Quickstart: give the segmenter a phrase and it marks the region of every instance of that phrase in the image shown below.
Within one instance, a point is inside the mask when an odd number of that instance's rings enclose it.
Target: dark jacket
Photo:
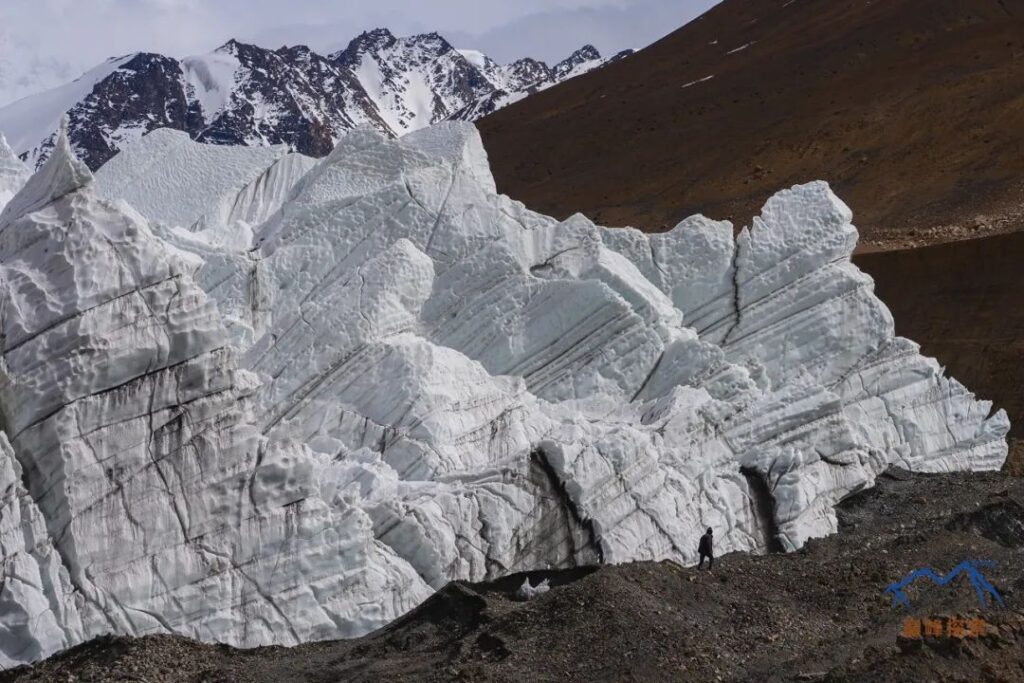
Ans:
[[[705,534],[700,538],[698,550],[698,554],[710,556],[713,554],[712,547],[712,542],[713,538],[711,534]]]

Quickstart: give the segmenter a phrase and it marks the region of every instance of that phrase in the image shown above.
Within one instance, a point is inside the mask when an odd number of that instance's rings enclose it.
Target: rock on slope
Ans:
[[[479,52],[458,51],[436,33],[399,38],[382,28],[359,35],[343,51],[324,57],[301,45],[270,50],[232,40],[213,52],[179,60],[152,53],[138,53],[110,59],[73,82],[0,108],[0,131],[6,133],[16,153],[36,168],[48,155],[60,119],[67,113],[72,148],[94,170],[150,130],[166,127],[182,130],[198,141],[230,145],[287,145],[293,150],[318,157],[326,155],[343,133],[363,123],[396,136],[453,117],[466,121],[530,93],[601,66],[606,61],[589,45],[552,67],[533,59],[500,66]]]
[[[482,580],[525,569],[665,558],[691,563],[700,529],[715,526],[719,550],[792,550],[836,529],[835,503],[866,486],[891,462],[919,471],[999,468],[1006,456],[1007,421],[893,332],[892,318],[849,258],[858,237],[848,208],[821,182],[784,190],[734,240],[732,225],[696,216],[661,236],[601,228],[578,215],[560,223],[497,194],[478,135],[469,124],[442,124],[393,141],[367,128],[354,131],[317,164],[273,150],[209,150],[173,132],[147,136],[94,180],[62,134],[50,158],[0,214],[0,324],[3,330],[0,399],[5,457],[0,655],[5,666],[105,633],[175,633],[245,646],[359,635],[398,616],[452,579]]]
[[[587,45],[575,52],[566,59],[552,67],[532,59],[523,59],[503,67],[497,67],[492,63],[484,62],[484,71],[495,85],[495,90],[478,98],[449,116],[450,120],[474,121],[538,92],[605,65],[613,63],[633,54],[634,50],[625,50],[605,60],[593,46]]]

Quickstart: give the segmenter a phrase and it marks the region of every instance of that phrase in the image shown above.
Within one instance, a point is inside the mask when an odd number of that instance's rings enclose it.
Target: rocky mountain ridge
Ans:
[[[323,56],[302,45],[273,50],[232,40],[208,54],[179,59],[143,52],[110,59],[71,83],[0,108],[0,128],[19,157],[36,168],[47,158],[60,117],[68,115],[70,140],[77,155],[95,170],[128,144],[155,128],[167,127],[185,131],[198,142],[250,145],[286,144],[293,150],[312,156],[326,156],[343,133],[365,123],[392,137],[448,119],[471,120],[532,93],[605,64],[596,48],[585,46],[554,66],[528,58],[502,66],[480,52],[456,49],[437,32],[400,38],[383,28],[359,34],[344,50]]]

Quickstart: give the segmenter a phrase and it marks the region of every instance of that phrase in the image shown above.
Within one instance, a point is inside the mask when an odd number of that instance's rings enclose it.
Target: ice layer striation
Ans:
[[[30,179],[0,151],[0,183],[19,178],[0,220],[0,666],[30,661],[104,633],[174,633],[243,646],[357,636],[402,615],[451,579],[482,580],[527,569],[667,558],[690,564],[703,528],[714,527],[717,551],[789,551],[836,530],[835,503],[869,486],[889,464],[925,472],[998,469],[1006,458],[1008,421],[895,333],[891,315],[850,259],[857,237],[850,210],[821,181],[782,191],[735,238],[732,225],[695,215],[660,236],[599,227],[579,214],[559,223],[497,193],[478,134],[469,124],[443,124],[394,140],[357,129],[320,162],[276,149],[210,149],[167,130],[148,135],[92,177],[61,136],[49,161]]]

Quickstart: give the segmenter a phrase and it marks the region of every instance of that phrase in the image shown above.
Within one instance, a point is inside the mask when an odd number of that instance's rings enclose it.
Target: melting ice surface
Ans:
[[[471,125],[444,124],[394,140],[355,130],[319,163],[281,150],[204,147],[173,131],[155,131],[92,176],[61,138],[49,162],[31,179],[7,159],[20,188],[0,215],[0,564],[0,665],[30,661],[100,634],[170,632],[243,646],[354,636],[388,623],[452,579],[480,580],[531,568],[669,558],[691,564],[702,529],[714,526],[718,551],[789,549],[836,530],[835,503],[872,483],[891,462],[916,471],[997,470],[1005,460],[1008,422],[893,331],[892,317],[849,258],[858,237],[848,208],[821,182],[781,191],[734,240],[732,225],[695,216],[661,236],[599,227],[579,215],[559,223],[497,193],[480,139]]]

